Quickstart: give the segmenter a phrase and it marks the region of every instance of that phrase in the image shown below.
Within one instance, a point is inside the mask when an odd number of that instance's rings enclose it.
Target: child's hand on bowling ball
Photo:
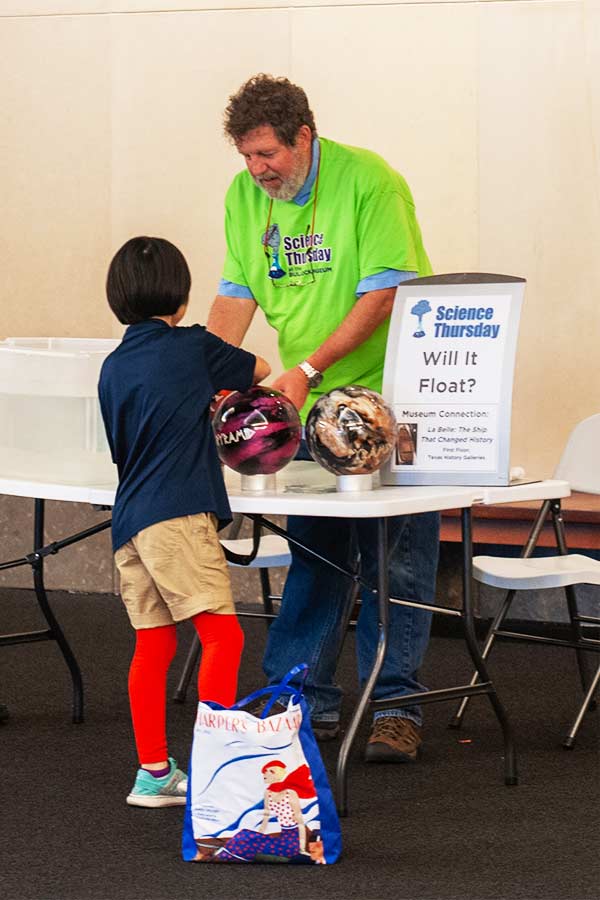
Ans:
[[[209,416],[211,420],[214,416],[216,410],[221,401],[227,396],[234,392],[230,390],[221,390],[214,395],[209,406]]]

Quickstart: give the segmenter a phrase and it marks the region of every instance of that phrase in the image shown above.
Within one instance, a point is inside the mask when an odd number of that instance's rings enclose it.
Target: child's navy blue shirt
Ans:
[[[214,394],[221,389],[246,390],[252,385],[255,363],[255,355],[230,345],[208,332],[203,326],[173,327],[158,319],[150,319],[128,327],[121,343],[104,361],[99,380],[99,399],[112,457],[118,468],[119,482],[112,518],[112,538],[115,551],[143,529],[164,520],[204,512],[215,512],[222,525],[231,520],[231,513],[209,419],[209,405]]]

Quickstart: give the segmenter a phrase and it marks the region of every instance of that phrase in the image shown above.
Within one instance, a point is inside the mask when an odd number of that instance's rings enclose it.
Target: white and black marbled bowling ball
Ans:
[[[359,385],[352,385],[334,389],[320,397],[309,412],[306,424],[306,438],[311,454],[325,469],[337,475],[368,474],[375,472],[389,457],[394,446],[396,433],[396,420],[392,409],[377,392]]]

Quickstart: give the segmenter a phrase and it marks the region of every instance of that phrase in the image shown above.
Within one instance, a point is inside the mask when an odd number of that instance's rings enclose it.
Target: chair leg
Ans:
[[[582,705],[572,726],[568,734],[563,742],[564,749],[573,749],[577,733],[584,716],[591,704],[594,693],[600,682],[600,664],[591,682],[589,688]]]
[[[188,686],[197,664],[200,655],[201,649],[200,641],[196,632],[194,632],[183,669],[180,678],[173,696],[174,701],[180,703],[185,702]]]
[[[269,572],[267,568],[260,568],[259,571],[262,593],[263,606],[264,612],[268,615],[274,615],[273,602],[273,598],[271,591]],[[267,620],[269,625],[270,621],[271,620]]]
[[[345,620],[342,624],[341,631],[342,636],[337,655],[338,661],[345,645],[345,641],[350,630],[350,628],[356,608],[360,603],[360,585],[358,582],[354,582],[352,589],[352,597]]]
[[[341,639],[337,651],[337,659],[339,662],[357,607],[359,612],[356,616],[357,622],[361,603],[360,595],[361,587],[358,580],[354,580],[351,587],[351,597],[344,620],[341,623]],[[356,557],[353,561],[349,546],[349,555],[347,561],[347,566],[355,578],[360,575],[361,565],[361,559],[360,552],[357,553]],[[351,546],[353,544],[357,545],[356,523],[352,530]]]
[[[493,621],[488,631],[481,654],[483,661],[487,660],[496,637],[496,633],[500,628],[509,610],[515,595],[516,591],[512,590],[506,593],[504,600]],[[461,701],[454,715],[449,723],[449,728],[460,728],[470,697],[466,696]],[[473,686],[479,681],[479,676],[476,671],[471,678],[470,685]]]
[[[550,508],[557,546],[561,555],[568,554],[563,516],[559,499],[551,502]],[[577,598],[574,586],[570,585],[565,590],[573,640],[580,641],[582,636],[578,615]],[[591,677],[589,673],[588,660],[584,651],[578,647],[576,654],[583,692],[586,694]]]
[[[567,601],[567,605],[570,621],[573,641],[581,641],[583,635],[580,627],[576,593],[574,586],[566,586],[565,591]],[[576,656],[583,693],[586,694],[591,680],[589,665],[589,659],[584,649],[576,648]]]
[[[567,552],[561,513],[560,501],[544,500],[536,516],[525,544],[520,554],[520,558],[525,559],[530,558],[534,550],[549,512],[551,512],[557,544],[562,554]],[[507,614],[517,591],[512,590],[507,592],[504,602],[497,613],[487,634],[481,655],[484,662],[489,655],[498,630]],[[450,728],[460,728],[470,697],[464,697],[457,709],[456,713],[449,723]],[[475,671],[470,683],[472,687],[478,682],[478,675]]]
[[[232,520],[232,521],[227,534],[227,539],[237,539],[241,530],[243,523],[244,518],[243,514],[234,514]]]

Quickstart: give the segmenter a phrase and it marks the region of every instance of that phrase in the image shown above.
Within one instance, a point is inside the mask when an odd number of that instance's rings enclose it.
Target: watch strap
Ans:
[[[307,378],[310,387],[316,387],[321,383],[323,376],[321,372],[313,367],[306,359],[297,365],[303,372]]]

